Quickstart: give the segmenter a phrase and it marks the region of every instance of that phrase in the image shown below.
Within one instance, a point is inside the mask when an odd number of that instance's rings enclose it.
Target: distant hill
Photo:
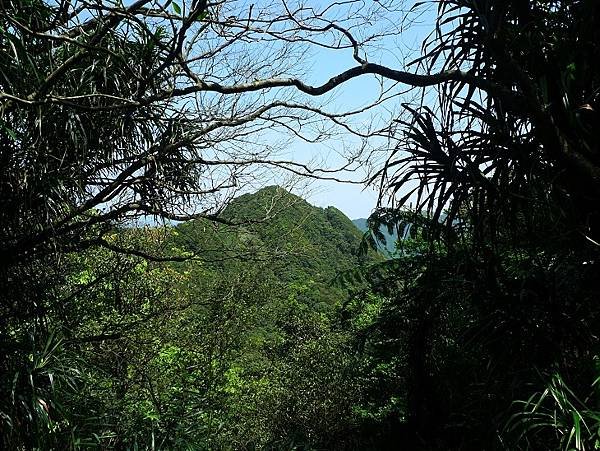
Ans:
[[[250,194],[245,194],[233,200],[222,213],[222,218],[230,222],[243,225],[234,227],[213,223],[205,220],[188,222],[177,226],[177,245],[202,255],[217,266],[240,264],[240,258],[264,263],[265,267],[280,280],[289,283],[315,283],[323,298],[332,300],[339,293],[332,283],[338,274],[355,268],[362,263],[372,262],[382,259],[375,252],[362,257],[359,252],[362,234],[347,216],[334,207],[319,208],[278,186],[271,186]]]
[[[396,231],[390,233],[386,226],[382,226],[380,229],[385,238],[385,245],[382,243],[380,243],[380,250],[385,254],[389,256],[395,253],[396,249],[396,244],[398,237]],[[368,221],[365,217],[352,220],[352,223],[363,233],[368,231]]]

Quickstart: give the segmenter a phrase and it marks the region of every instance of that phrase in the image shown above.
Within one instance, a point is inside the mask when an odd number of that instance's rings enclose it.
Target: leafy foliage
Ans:
[[[372,327],[366,343],[393,343],[391,347],[373,347],[376,364],[394,368],[388,375],[379,377],[389,388],[388,399],[399,398],[403,407],[390,415],[396,421],[409,427],[400,435],[414,447],[441,449],[551,449],[594,446],[594,432],[587,434],[581,412],[588,412],[590,424],[595,413],[578,402],[597,376],[598,309],[595,300],[598,291],[597,204],[597,137],[590,136],[588,126],[598,118],[598,71],[588,63],[600,48],[594,21],[598,15],[597,2],[469,2],[440,0],[436,28],[423,45],[423,55],[412,63],[426,71],[463,71],[467,76],[440,84],[436,102],[429,102],[434,93],[424,94],[422,104],[405,106],[406,115],[399,119],[399,141],[381,172],[385,195],[397,205],[414,202],[415,212],[394,208],[382,209],[371,218],[374,231],[382,224],[398,229],[408,222],[417,224],[408,251],[373,277],[374,287],[391,297],[385,315]],[[514,413],[514,400],[529,399],[520,418],[523,435],[516,437],[502,427]],[[554,381],[540,396],[540,376]],[[596,404],[596,393],[587,400]]]
[[[260,15],[220,17],[225,4],[171,3],[157,9],[136,3],[91,2],[73,10],[75,2],[51,3],[31,0],[7,2],[0,13],[0,432],[2,449],[50,449],[90,447],[120,449],[381,449],[400,444],[409,449],[590,449],[598,446],[598,396],[600,243],[598,116],[599,106],[599,3],[594,1],[486,1],[438,0],[436,29],[423,44],[423,55],[409,65],[422,73],[396,71],[365,61],[353,33],[315,13],[321,32],[336,30],[349,40],[358,65],[314,89],[294,78],[264,79],[264,69],[284,75],[281,64],[245,67],[248,57],[235,63],[213,51],[263,41],[252,36],[268,31],[268,39],[310,42],[308,22],[295,20],[305,9],[269,20]],[[391,208],[381,208],[371,217],[365,242],[375,249],[386,231],[403,231],[394,258],[386,260],[360,246],[360,233],[336,208],[319,209],[275,186],[236,198],[222,211],[201,205],[206,198],[233,187],[254,163],[301,170],[304,165],[265,160],[252,150],[238,159],[245,138],[299,108],[264,94],[243,100],[242,93],[287,86],[317,96],[360,74],[371,72],[424,89],[420,104],[406,104],[394,127],[398,144],[377,176]],[[142,214],[174,219],[204,218],[165,228],[118,227],[119,222]],[[294,39],[272,25],[294,23]],[[183,109],[186,100],[208,107],[202,111]],[[200,44],[205,53],[183,55]],[[256,128],[227,132],[256,121]],[[236,142],[221,155],[222,142]]]
[[[560,375],[555,374],[543,392],[534,394],[526,401],[521,401],[516,403],[519,410],[511,419],[506,428],[511,432],[520,432],[518,439],[526,443],[524,448],[531,447],[533,440],[540,440],[535,436],[543,436],[547,434],[555,434],[557,442],[561,449],[574,449],[578,450],[595,449],[599,446],[600,434],[600,416],[598,412],[589,408],[586,404],[593,395],[582,401],[577,396],[565,383]],[[597,385],[597,378],[592,385]]]

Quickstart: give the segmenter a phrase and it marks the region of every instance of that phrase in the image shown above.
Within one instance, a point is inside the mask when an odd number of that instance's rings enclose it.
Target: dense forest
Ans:
[[[385,0],[293,1],[191,0],[1,0],[0,5],[0,448],[10,450],[92,449],[305,450],[600,450],[600,3],[596,0]],[[354,222],[335,207],[316,208],[284,182],[361,183],[380,192],[371,216]],[[337,167],[290,156],[291,140],[334,150],[345,161]],[[369,76],[377,81],[371,100],[353,110],[334,103],[335,96]],[[331,76],[310,58],[320,51],[348,56],[346,67]],[[401,48],[402,36],[424,28],[416,49]]]

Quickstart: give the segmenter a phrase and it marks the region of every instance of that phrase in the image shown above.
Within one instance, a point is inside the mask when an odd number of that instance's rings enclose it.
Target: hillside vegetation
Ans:
[[[349,298],[367,287],[364,282],[347,283],[338,274],[383,260],[373,252],[360,256],[361,234],[347,217],[334,207],[320,209],[276,186],[238,197],[226,207],[220,223],[204,220],[190,221],[166,230],[154,228],[126,228],[114,231],[109,238],[114,246],[134,245],[148,253],[165,252],[173,257],[182,256],[182,262],[154,262],[108,250],[96,250],[69,256],[68,278],[60,294],[62,308],[47,313],[57,327],[31,369],[36,396],[42,401],[54,394],[48,410],[34,411],[40,432],[21,438],[47,447],[65,443],[76,430],[76,446],[111,448],[156,446],[160,448],[227,449],[310,447],[316,445],[339,449],[352,447],[364,418],[358,409],[364,389],[358,371],[362,361],[343,311]],[[48,374],[66,381],[59,387],[46,384]],[[360,328],[368,324],[373,313],[367,313]],[[56,422],[59,410],[64,420]],[[26,377],[15,382],[28,384]],[[203,259],[186,259],[199,254]]]

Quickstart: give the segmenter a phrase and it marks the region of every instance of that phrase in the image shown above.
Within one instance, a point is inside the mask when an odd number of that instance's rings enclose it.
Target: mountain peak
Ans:
[[[262,261],[268,261],[268,271],[272,272],[278,279],[291,283],[304,283],[314,281],[323,293],[329,293],[326,298],[333,300],[336,290],[330,284],[338,274],[355,268],[365,260],[379,259],[374,253],[365,257],[360,254],[362,235],[349,218],[335,207],[320,208],[278,186],[270,186],[261,189],[254,193],[240,196],[232,201],[223,212],[223,217],[233,222],[245,224],[240,227],[220,228],[220,237],[207,235],[206,227],[202,228],[190,222],[179,227],[182,236],[180,241],[194,248],[189,250],[202,253],[203,246],[209,245],[213,249],[221,242],[233,251],[247,256],[258,252]]]

